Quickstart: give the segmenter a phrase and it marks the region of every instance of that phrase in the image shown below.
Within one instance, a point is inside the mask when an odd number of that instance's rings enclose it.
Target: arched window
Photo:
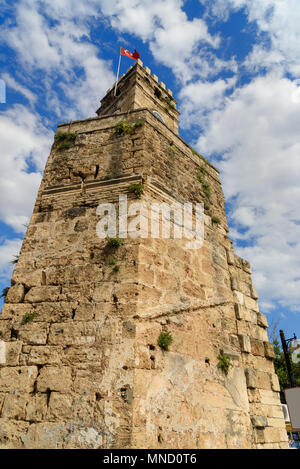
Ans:
[[[163,118],[159,112],[155,110],[152,111],[155,116],[161,121],[164,123],[165,123],[164,119]]]

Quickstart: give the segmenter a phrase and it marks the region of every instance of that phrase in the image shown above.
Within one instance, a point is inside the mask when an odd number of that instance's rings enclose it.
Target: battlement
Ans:
[[[144,67],[142,62],[138,60],[135,65],[129,68],[126,74],[122,75],[118,83],[108,90],[101,102],[101,106],[96,112],[99,117],[114,114],[122,113],[143,108],[147,108],[150,110],[173,131],[178,134],[178,116],[180,114],[176,108],[177,102],[174,98],[171,90],[166,88],[165,83],[159,81],[158,77],[154,74],[151,75],[151,71],[148,67]]]

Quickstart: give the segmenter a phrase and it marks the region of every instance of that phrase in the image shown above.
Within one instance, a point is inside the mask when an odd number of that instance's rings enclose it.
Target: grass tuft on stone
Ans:
[[[34,312],[28,313],[27,313],[23,316],[22,323],[25,324],[29,322],[33,321],[34,318],[36,314],[36,312],[32,311]]]
[[[218,359],[219,361],[217,366],[227,377],[229,370],[230,366],[232,366],[232,364],[229,356],[223,353],[221,353],[218,355]]]
[[[172,344],[173,340],[172,336],[170,332],[162,332],[159,337],[158,342],[158,346],[164,350],[167,351],[169,350],[169,346]]]
[[[140,198],[144,191],[144,188],[143,184],[134,184],[129,186],[129,192],[133,193],[138,198]]]
[[[125,120],[121,120],[116,124],[115,129],[116,134],[120,136],[123,135],[129,134],[133,132],[135,130],[142,127],[144,125],[144,121],[130,122],[129,122]]]
[[[113,249],[117,249],[118,248],[123,244],[123,240],[117,237],[115,238],[109,238],[107,242],[107,248]]]
[[[220,224],[221,222],[220,218],[216,217],[217,216],[212,216],[211,219],[212,223],[215,224]]]
[[[59,144],[58,149],[61,150],[68,149],[72,147],[75,143],[75,142],[77,135],[78,134],[74,133],[58,131],[55,136],[55,141]]]
[[[10,288],[8,287],[4,288],[2,291],[2,295],[1,293],[0,298],[4,298],[5,301],[7,295]]]

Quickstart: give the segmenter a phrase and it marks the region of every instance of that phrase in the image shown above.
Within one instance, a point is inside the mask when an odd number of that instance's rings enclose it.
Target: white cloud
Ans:
[[[245,64],[255,69],[257,68],[266,67],[269,71],[279,67],[283,73],[288,71],[293,77],[298,77],[300,72],[300,30],[299,26],[300,18],[300,4],[299,0],[205,0],[200,0],[209,10],[211,14],[224,21],[226,21],[232,11],[241,10],[246,13],[249,22],[255,22],[258,28],[258,42],[254,47]]]
[[[179,96],[181,103],[180,112],[181,110],[181,117],[180,122],[182,128],[188,128],[196,122],[198,126],[202,126],[206,120],[207,113],[219,108],[223,108],[225,96],[227,91],[233,88],[236,82],[235,78],[225,80],[221,79],[211,82],[203,82],[199,81],[191,83],[182,88]]]
[[[235,229],[234,238],[248,240],[249,246],[237,249],[240,255],[249,259],[254,267],[256,284],[265,301],[271,302],[275,300],[295,308],[300,302],[300,216],[299,212],[300,200],[299,174],[300,170],[300,144],[299,139],[300,117],[300,87],[298,83],[272,74],[254,79],[251,83],[234,91],[231,96],[225,99],[222,106],[208,114],[204,123],[204,133],[198,141],[198,150],[204,154],[220,154],[222,159],[214,162],[222,171],[223,186],[227,200],[231,202],[231,223]],[[247,231],[241,237],[238,232],[242,229]]]
[[[27,88],[16,81],[14,77],[7,73],[3,73],[5,74],[2,74],[2,78],[5,82],[7,87],[9,87],[13,89],[24,96],[28,101],[31,106],[33,106],[37,99],[37,96],[33,93]]]
[[[22,240],[17,238],[9,240],[7,240],[3,243],[0,243],[0,281],[8,281],[7,286],[9,286],[9,280],[12,274],[13,268],[12,264],[10,262],[15,259],[13,257],[18,256],[20,249],[22,245]]]
[[[184,2],[180,0],[151,0],[129,0],[111,1],[101,0],[102,12],[109,18],[113,27],[122,32],[127,32],[139,37],[144,41],[149,43],[150,49],[155,59],[172,69],[178,79],[188,81],[195,75],[207,76],[211,73],[213,68],[227,68],[228,64],[216,58],[212,51],[220,46],[220,36],[210,34],[206,24],[200,17],[189,20],[183,9]],[[200,54],[198,50],[200,44],[203,50]],[[199,61],[199,53],[202,59]]]
[[[62,2],[51,2],[52,8],[49,1],[23,0],[16,5],[16,26],[5,25],[2,29],[1,37],[18,55],[20,63],[27,72],[27,78],[31,79],[35,70],[43,70],[42,84],[45,90],[47,102],[61,119],[71,119],[89,117],[94,114],[98,106],[100,98],[112,84],[115,78],[111,68],[112,63],[98,57],[98,49],[89,41],[90,27],[87,21],[95,19],[91,15],[96,14],[95,2],[89,1],[85,2],[81,1],[75,3],[66,0]],[[60,90],[65,91],[65,96],[61,96]],[[49,17],[55,21],[50,25]],[[37,82],[34,86],[39,87],[41,83]],[[102,14],[98,5],[98,15]],[[82,20],[77,18],[82,12]],[[77,77],[80,69],[81,76]]]
[[[53,139],[53,132],[44,127],[38,116],[31,112],[23,106],[17,105],[5,112],[0,113],[0,130],[1,152],[0,175],[0,219],[12,227],[18,232],[23,232],[24,228],[23,224],[27,221],[32,212],[34,202],[40,182],[45,163],[49,153],[51,143]],[[33,169],[29,172],[28,167],[30,162]]]

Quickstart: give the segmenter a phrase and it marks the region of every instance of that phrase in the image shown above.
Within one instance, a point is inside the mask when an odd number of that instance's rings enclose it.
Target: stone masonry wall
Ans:
[[[224,206],[224,199],[217,170],[194,153],[188,145],[147,110],[143,109],[126,114],[126,120],[144,123],[128,135],[116,136],[115,125],[124,115],[92,119],[59,126],[60,130],[77,133],[75,144],[69,149],[60,151],[57,140],[53,145],[30,223],[0,318],[0,448],[287,448],[287,437],[279,397],[279,384],[272,365],[273,351],[268,341],[266,317],[259,312],[249,264],[235,255],[229,238]],[[111,201],[117,206],[119,194],[127,194],[132,203],[137,201],[128,188],[135,183],[144,183],[143,201],[178,202],[205,202],[205,242],[200,250],[186,250],[184,239],[126,239],[119,249],[110,249],[96,236],[97,205]],[[163,351],[156,345],[161,331],[170,331],[174,338],[169,351]],[[227,376],[217,367],[220,351],[230,356],[232,365]],[[117,262],[120,271],[113,271],[113,262]]]

